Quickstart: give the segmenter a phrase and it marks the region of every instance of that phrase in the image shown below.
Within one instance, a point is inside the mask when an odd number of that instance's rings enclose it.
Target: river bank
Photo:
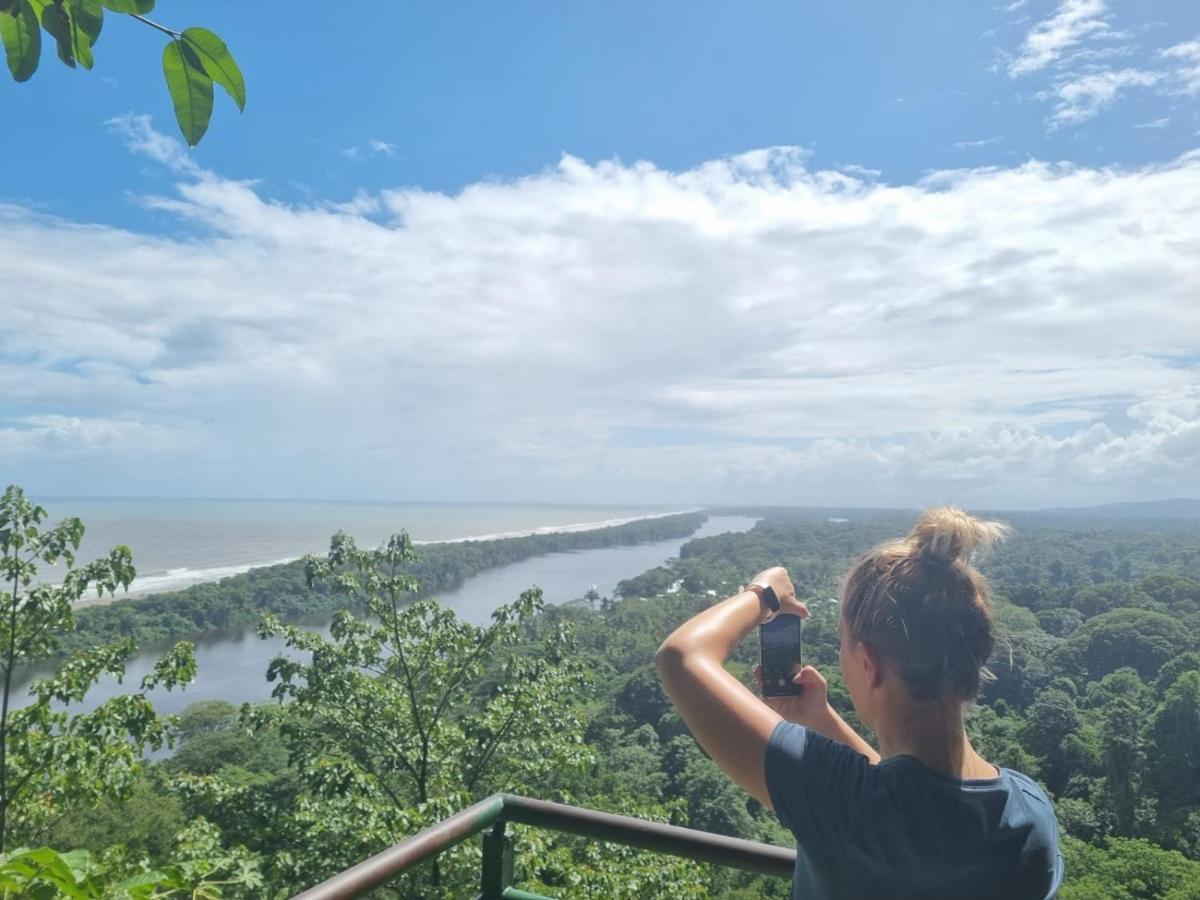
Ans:
[[[177,591],[200,584],[212,583],[259,569],[286,565],[301,560],[303,553],[280,558],[196,568],[185,566],[138,575],[127,591],[102,597],[88,596],[77,602],[76,609],[105,605],[127,598]],[[413,541],[416,546],[427,546],[515,539],[542,535],[563,534],[595,531],[702,511],[701,506],[687,509],[624,516],[590,521],[542,525],[509,531]],[[357,536],[362,545],[370,546],[384,539],[372,530],[366,534]],[[319,552],[321,548],[317,547],[307,552]]]
[[[602,594],[611,594],[617,582],[642,573],[677,555],[688,540],[724,533],[750,531],[757,519],[739,516],[715,516],[681,537],[632,544],[550,552],[492,568],[464,579],[457,587],[434,593],[439,602],[474,624],[484,624],[496,606],[515,600],[521,591],[535,585],[542,588],[546,603],[564,603],[581,598],[591,586]],[[196,639],[197,678],[185,691],[154,691],[151,696],[158,711],[168,714],[178,713],[193,701],[216,699],[234,703],[267,701],[273,685],[264,679],[269,660],[285,650],[281,638],[259,639],[254,625],[248,624],[210,633]],[[144,675],[150,672],[159,654],[172,642],[159,640],[145,643],[127,665],[123,685],[110,678],[102,681],[89,693],[84,708],[92,708],[109,698],[134,689]],[[301,616],[307,626],[327,636],[331,614]],[[24,686],[13,694],[18,706],[24,703]]]

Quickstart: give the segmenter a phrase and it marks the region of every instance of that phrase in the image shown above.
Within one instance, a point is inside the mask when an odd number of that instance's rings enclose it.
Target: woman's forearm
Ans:
[[[763,602],[755,592],[741,592],[699,613],[672,632],[657,651],[655,662],[665,690],[698,742],[722,770],[767,807],[771,806],[763,762],[767,744],[780,716],[766,706],[751,691],[722,666],[739,642],[766,616]]]
[[[743,591],[703,611],[677,628],[662,645],[664,650],[700,657],[720,663],[724,662],[744,639],[762,621],[767,611],[764,603],[754,591]]]

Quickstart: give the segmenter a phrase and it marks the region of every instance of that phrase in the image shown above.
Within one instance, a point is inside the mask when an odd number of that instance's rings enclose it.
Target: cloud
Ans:
[[[1169,117],[1162,117],[1147,122],[1135,124],[1134,128],[1139,130],[1154,129],[1162,129],[1168,126],[1170,122]]]
[[[131,150],[165,166],[169,170],[180,175],[197,176],[201,171],[184,145],[154,129],[151,117],[147,115],[124,114],[108,120],[105,124],[113,131],[122,137]]]
[[[363,145],[357,145],[346,148],[341,151],[342,155],[357,161],[373,156],[384,156],[395,159],[399,150],[398,145],[381,140],[372,138]]]
[[[409,188],[290,205],[264,198],[256,186],[200,169],[172,140],[137,126],[126,133],[132,148],[175,171],[174,190],[141,202],[191,225],[181,236],[165,236],[49,217],[20,206],[0,206],[0,390],[9,477],[41,491],[452,499],[914,504],[938,499],[999,506],[1174,495],[1200,492],[1197,446],[1200,322],[1193,286],[1200,282],[1200,153],[1136,170],[1100,169],[1032,162],[1012,168],[957,169],[901,186],[813,167],[802,149],[766,148],[671,172],[646,162],[563,160],[527,177],[475,183],[454,195]]]
[[[1157,72],[1134,69],[1124,69],[1097,72],[1059,83],[1052,92],[1057,101],[1050,118],[1052,126],[1086,121],[1114,103],[1122,92],[1132,87],[1151,87],[1162,82],[1162,75]]]
[[[1195,40],[1180,43],[1164,50],[1160,53],[1172,66],[1172,77],[1181,84],[1181,88],[1185,93],[1195,96],[1200,96],[1200,37]]]
[[[368,143],[368,147],[372,152],[394,158],[399,148],[397,145],[376,139],[371,139]]]
[[[1038,71],[1060,60],[1067,51],[1085,41],[1114,34],[1106,20],[1107,5],[1104,0],[1061,0],[1052,16],[1035,24],[1027,34],[1015,58],[1008,64],[1009,77],[1017,77]]]
[[[0,428],[0,457],[9,461],[18,460],[34,455],[50,455],[67,460],[85,458],[99,451],[133,452],[140,453],[180,448],[180,440],[171,429],[157,424],[113,419],[46,414],[16,417]]]
[[[996,144],[1003,140],[999,137],[993,137],[984,139],[959,141],[952,144],[953,148],[961,150],[964,149],[973,149]]]
[[[1055,106],[1046,120],[1048,130],[1086,122],[1111,106],[1132,88],[1148,89],[1159,96],[1182,95],[1200,96],[1200,38],[1157,50],[1142,49],[1134,39],[1137,34],[1162,23],[1148,23],[1129,31],[1115,30],[1110,23],[1111,16],[1105,0],[1060,0],[1052,15],[1031,27],[1018,50],[1008,55],[1007,70],[1010,79],[1044,74],[1048,83],[1033,95],[1038,99],[1052,101]]]

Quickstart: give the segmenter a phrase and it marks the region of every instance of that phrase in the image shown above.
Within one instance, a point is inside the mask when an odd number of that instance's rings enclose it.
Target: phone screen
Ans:
[[[792,679],[802,666],[802,620],[798,615],[782,614],[760,627],[760,655],[764,696],[793,696],[801,693],[801,687],[793,683]]]

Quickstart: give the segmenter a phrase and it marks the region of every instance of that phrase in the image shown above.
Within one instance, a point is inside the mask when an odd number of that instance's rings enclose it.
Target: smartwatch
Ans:
[[[772,620],[780,612],[780,603],[777,595],[773,588],[769,585],[761,585],[756,583],[752,583],[747,585],[745,589],[755,593],[760,599],[766,603],[769,613],[763,621],[764,624]]]

